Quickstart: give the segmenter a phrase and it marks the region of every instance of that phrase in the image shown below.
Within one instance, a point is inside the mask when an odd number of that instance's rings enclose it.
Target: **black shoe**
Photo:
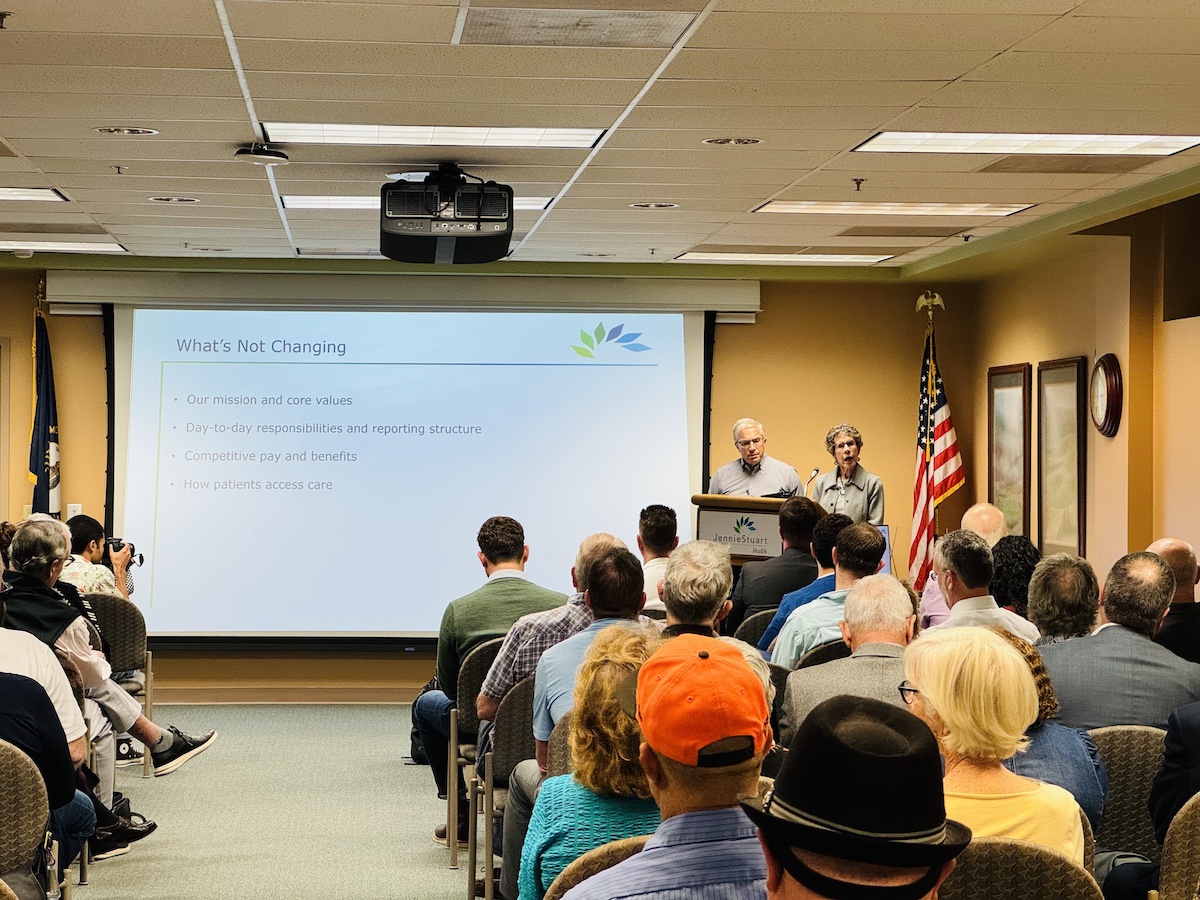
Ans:
[[[444,823],[435,828],[433,838],[436,843],[444,845],[448,845],[448,825]],[[467,828],[466,822],[460,819],[458,829],[457,842],[460,847],[466,847],[468,842]]]
[[[211,731],[198,737],[192,737],[181,732],[174,726],[169,726],[169,730],[174,737],[174,741],[170,747],[160,752],[151,752],[155,777],[171,773],[185,762],[204,751],[214,743],[218,735],[216,731]]]
[[[112,844],[131,844],[147,836],[155,831],[157,827],[156,822],[143,819],[141,823],[136,823],[126,818],[120,818],[117,824],[103,828],[97,828],[92,839],[94,844],[98,843],[106,846]]]
[[[129,852],[129,843],[109,833],[113,829],[97,829],[93,836],[88,839],[89,848],[93,860],[101,860],[123,855]]]

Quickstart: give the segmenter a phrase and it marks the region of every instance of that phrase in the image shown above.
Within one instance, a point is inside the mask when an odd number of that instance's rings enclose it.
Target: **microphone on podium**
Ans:
[[[819,472],[819,465],[818,467],[814,467],[804,485],[804,491],[803,496],[807,497],[809,485]]]

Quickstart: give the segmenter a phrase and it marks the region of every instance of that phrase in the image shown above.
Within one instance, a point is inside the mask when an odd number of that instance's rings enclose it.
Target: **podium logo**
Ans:
[[[580,330],[580,338],[582,345],[570,345],[577,355],[590,359],[597,359],[599,354],[616,347],[636,353],[652,349],[649,345],[637,342],[643,333],[631,332],[625,334],[623,322],[606,331],[603,323],[599,323],[591,334],[585,330]]]
[[[757,530],[752,520],[746,516],[738,518],[734,525],[734,531],[738,534],[742,534],[743,530],[747,532],[753,532]]]

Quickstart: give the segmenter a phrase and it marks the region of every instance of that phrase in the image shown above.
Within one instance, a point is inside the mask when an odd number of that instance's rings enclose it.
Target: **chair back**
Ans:
[[[555,725],[550,738],[547,753],[547,778],[570,773],[573,769],[570,747],[569,734],[571,714],[569,710]]]
[[[1160,859],[1161,849],[1156,840],[1148,808],[1148,801],[1153,780],[1163,762],[1165,730],[1137,725],[1119,725],[1094,729],[1089,732],[1097,744],[1108,777],[1109,793],[1095,839],[1097,846],[1105,850],[1115,850],[1141,854],[1156,862]]]
[[[49,817],[48,797],[41,774],[32,760],[13,744],[0,740],[0,872],[7,873],[21,870],[28,872],[46,835]]]
[[[507,784],[513,770],[520,761],[535,758],[535,746],[532,728],[534,700],[534,677],[530,676],[511,688],[501,701],[497,710],[493,735],[494,748],[491,754],[488,773],[494,785]]]
[[[87,594],[84,599],[91,605],[101,630],[109,645],[108,659],[115,673],[145,669],[147,645],[145,620],[140,610],[134,603],[121,597],[104,594]]]
[[[659,621],[665,621],[666,617],[665,609],[653,608],[646,608],[648,609],[643,609],[641,614],[647,618]]]
[[[1192,797],[1173,818],[1167,832],[1162,851],[1159,887],[1159,900],[1194,900],[1200,885],[1200,793]]]
[[[640,852],[650,836],[644,835],[621,839],[607,843],[587,852],[573,861],[556,877],[547,890],[543,900],[560,900],[567,891],[588,878],[615,865]]]
[[[756,613],[746,618],[738,627],[734,633],[734,637],[756,647],[776,613],[778,607]]]
[[[1026,900],[1031,897],[1069,898],[1073,900],[1102,900],[1102,894],[1092,875],[1073,860],[1058,852],[1028,841],[991,837],[975,837],[958,858],[956,867],[937,894],[941,900]]]
[[[771,725],[774,734],[778,740],[780,733],[780,714],[784,705],[787,678],[791,673],[790,669],[773,663],[769,663],[770,678],[775,690],[771,716]]]
[[[476,713],[476,700],[486,676],[497,656],[504,638],[493,638],[478,645],[470,651],[460,666],[457,689],[456,704],[460,742],[462,735],[477,735],[480,726]]]
[[[849,647],[841,638],[814,647],[807,652],[798,663],[796,668],[800,669],[818,665],[835,660],[849,657],[852,653]]]

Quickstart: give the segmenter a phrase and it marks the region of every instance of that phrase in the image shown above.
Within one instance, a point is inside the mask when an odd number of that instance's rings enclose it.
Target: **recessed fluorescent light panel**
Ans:
[[[1029,208],[1034,204],[943,203],[882,202],[775,201],[771,201],[754,211],[758,213],[782,213],[856,215],[931,216],[995,217],[1007,216]]]
[[[969,133],[883,132],[854,149],[858,152],[998,154],[1009,155],[1031,154],[1038,155],[1130,155],[1167,156],[1200,144],[1200,136],[1071,134]]]
[[[331,196],[309,195],[283,195],[282,199],[285,207],[291,209],[379,209],[380,198],[376,196]],[[544,197],[514,197],[513,210],[543,210],[553,198]]]
[[[604,133],[604,129],[500,127],[412,126],[353,125],[305,123],[262,123],[272,143],[308,143],[346,145],[353,144],[411,146],[526,147],[533,148],[591,148]]]
[[[34,201],[65,202],[66,198],[53,189],[18,188],[6,187],[0,187],[0,201]]]
[[[42,252],[58,252],[115,253],[126,252],[125,248],[119,244],[113,243],[87,242],[29,241],[7,241],[0,241],[0,251],[28,250]]]
[[[812,265],[870,265],[892,258],[891,255],[843,254],[808,254],[740,253],[684,252],[675,261],[694,262],[733,262]]]

